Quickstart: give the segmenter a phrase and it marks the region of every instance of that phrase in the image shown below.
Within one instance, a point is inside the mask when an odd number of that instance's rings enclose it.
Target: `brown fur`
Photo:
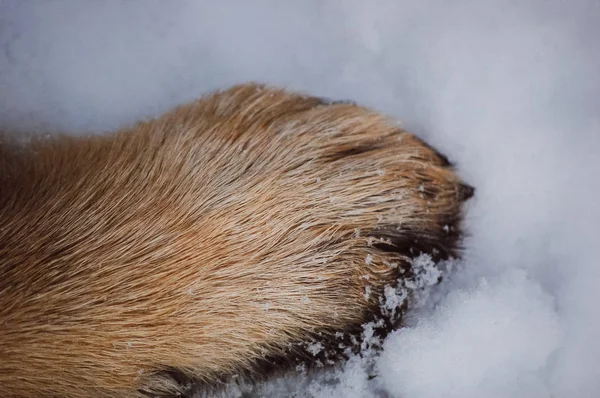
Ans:
[[[410,257],[423,250],[442,258],[455,255],[460,231],[461,202],[471,196],[473,190],[460,182],[444,157],[379,114],[349,103],[334,103],[256,85],[241,85],[173,110],[156,119],[106,136],[35,139],[24,148],[0,144],[0,395],[11,397],[139,397],[142,393],[164,395],[181,393],[178,376],[210,383],[226,375],[256,370],[259,363],[292,355],[291,344],[355,329],[378,311],[377,293],[366,299],[365,285],[379,292],[408,268]]]

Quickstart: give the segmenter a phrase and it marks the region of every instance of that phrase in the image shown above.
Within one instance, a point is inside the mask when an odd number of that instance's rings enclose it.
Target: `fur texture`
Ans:
[[[248,83],[214,94],[132,127],[109,135],[36,139],[21,147],[5,141],[0,148],[0,392],[8,397],[108,397],[173,396],[184,393],[183,379],[211,385],[229,375],[255,372],[261,366],[301,354],[295,343],[332,338],[335,332],[354,330],[380,312],[378,299],[384,287],[410,277],[410,258],[423,251],[439,259],[457,255],[462,204],[474,191],[458,179],[445,158],[383,116],[351,103],[336,103]]]

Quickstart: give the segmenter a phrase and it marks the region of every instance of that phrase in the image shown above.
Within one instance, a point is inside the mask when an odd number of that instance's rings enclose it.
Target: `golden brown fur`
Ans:
[[[208,383],[238,372],[253,371],[261,360],[290,356],[289,344],[356,328],[378,310],[377,292],[394,281],[416,251],[427,251],[441,258],[455,254],[461,215],[461,202],[473,193],[450,169],[445,158],[377,113],[352,104],[334,103],[256,85],[241,85],[175,109],[155,120],[108,135],[34,140],[22,149],[5,142],[0,151],[0,395],[12,397],[139,397],[143,392],[169,395],[182,388],[168,375],[176,372]],[[368,285],[376,292],[367,299],[364,288]]]

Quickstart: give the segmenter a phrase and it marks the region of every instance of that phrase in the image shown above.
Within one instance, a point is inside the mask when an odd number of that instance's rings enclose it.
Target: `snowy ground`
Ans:
[[[455,161],[465,179],[477,187],[477,196],[470,204],[467,222],[471,235],[462,268],[447,284],[439,308],[422,310],[411,326],[387,338],[383,356],[377,360],[377,377],[368,382],[359,362],[349,364],[338,386],[312,385],[314,396],[369,397],[379,390],[403,398],[464,397],[583,398],[600,396],[600,318],[596,318],[600,296],[600,262],[596,251],[600,243],[600,0],[494,0],[266,1],[70,1],[0,0],[0,130],[88,131],[107,130],[159,112],[211,89],[247,80],[261,80],[333,98],[352,99],[398,117]]]

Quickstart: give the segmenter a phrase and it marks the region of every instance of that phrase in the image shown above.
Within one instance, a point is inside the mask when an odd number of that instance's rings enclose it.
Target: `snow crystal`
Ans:
[[[298,364],[295,368],[297,372],[305,372],[306,370],[306,366],[303,362],[302,364]]]
[[[370,296],[371,296],[371,292],[372,290],[370,286],[365,286],[365,290],[364,297],[365,295],[365,300],[369,300]]]
[[[402,305],[404,301],[407,297],[407,290],[403,286],[393,287],[388,285],[384,287],[384,297],[380,299],[381,307],[384,314],[389,314],[391,318],[395,318],[397,309]]]
[[[377,347],[381,345],[381,338],[375,335],[375,329],[384,327],[384,322],[382,318],[376,322],[370,322],[362,325],[363,329],[361,345],[361,352],[363,356],[367,355],[367,351],[373,347]]]
[[[316,342],[308,345],[306,349],[307,349],[308,352],[314,356],[315,356],[321,352],[324,348],[324,347],[320,342]]]
[[[433,261],[429,254],[423,254],[411,260],[411,262],[415,276],[414,280],[404,282],[407,288],[414,289],[421,288],[434,285],[438,282],[441,276],[441,272],[437,265]]]

